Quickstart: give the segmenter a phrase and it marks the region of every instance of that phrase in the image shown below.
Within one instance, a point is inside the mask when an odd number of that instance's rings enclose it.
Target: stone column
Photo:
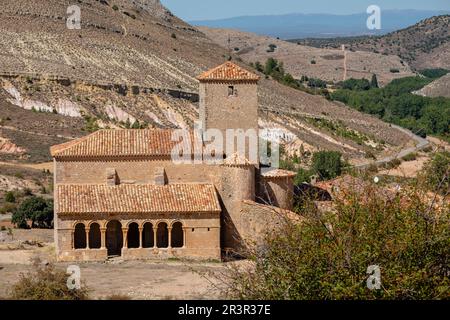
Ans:
[[[90,229],[88,228],[85,230],[86,234],[86,249],[90,249],[89,246],[89,233]]]
[[[127,248],[128,244],[127,234],[128,230],[127,228],[122,228],[123,236],[123,248]]]
[[[153,248],[157,248],[157,227],[155,227],[153,228],[154,236],[154,244]]]
[[[183,248],[187,247],[186,246],[186,232],[187,228],[185,227],[181,228],[183,229]]]
[[[143,243],[142,239],[143,235],[143,229],[144,229],[143,227],[139,227],[139,247],[140,249],[143,248]]]
[[[171,235],[172,228],[170,227],[168,227],[168,249],[169,249],[173,248],[171,247],[171,243],[172,233]]]
[[[102,228],[100,229],[101,233],[101,249],[106,249],[106,228]]]
[[[74,251],[75,249],[75,232],[73,228],[71,231],[71,246]]]

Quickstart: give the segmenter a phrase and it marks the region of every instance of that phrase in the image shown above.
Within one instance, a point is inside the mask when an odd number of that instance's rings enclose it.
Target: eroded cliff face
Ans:
[[[128,0],[106,1],[84,0],[77,3],[81,10],[81,30],[69,30],[66,25],[68,1],[44,0],[37,5],[27,0],[3,2],[0,14],[0,81],[0,128],[3,137],[26,151],[32,161],[49,160],[48,147],[89,133],[99,128],[149,127],[160,128],[191,128],[198,117],[198,83],[195,77],[202,72],[223,63],[230,55],[229,51],[214,43],[202,33],[173,15],[156,0]],[[364,159],[367,152],[374,154],[390,151],[408,142],[409,137],[377,119],[329,101],[319,96],[313,96],[279,84],[270,79],[260,80],[258,92],[260,126],[279,128],[283,136],[287,134],[291,146],[286,149],[295,151],[300,146],[310,151],[325,149],[341,151],[346,157]],[[356,133],[370,143],[361,144],[341,134],[342,130]],[[234,60],[245,68],[250,67],[231,54]],[[323,119],[334,126],[325,126],[318,119]],[[339,132],[328,128],[339,125]]]

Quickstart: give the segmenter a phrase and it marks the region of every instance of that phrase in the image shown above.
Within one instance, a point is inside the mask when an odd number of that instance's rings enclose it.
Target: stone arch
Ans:
[[[130,248],[139,248],[140,244],[139,233],[139,227],[138,223],[134,222],[132,222],[128,224],[127,241],[127,247]]]
[[[184,235],[183,224],[179,221],[177,221],[172,224],[171,233],[171,247],[174,248],[182,248],[184,245]]]
[[[75,225],[74,232],[74,249],[86,249],[87,244],[86,233],[86,229],[84,223],[78,223]]]
[[[145,222],[143,226],[142,243],[144,248],[152,248],[155,246],[154,239],[154,235],[153,224],[150,222]]]
[[[106,246],[108,250],[108,255],[121,255],[121,250],[123,246],[123,239],[122,224],[118,221],[116,220],[112,220],[107,223],[106,228]]]
[[[101,236],[100,225],[96,222],[92,222],[89,226],[89,248],[92,249],[100,249],[101,247]]]
[[[168,238],[168,224],[165,222],[159,222],[157,228],[157,247],[160,248],[167,248],[169,244]]]

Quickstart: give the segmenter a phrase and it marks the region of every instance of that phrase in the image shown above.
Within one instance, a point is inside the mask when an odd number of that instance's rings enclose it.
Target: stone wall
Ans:
[[[293,196],[294,188],[293,177],[284,176],[286,177],[260,177],[260,181],[259,186],[258,195],[262,200],[268,204],[284,209],[289,210],[293,210]]]
[[[123,247],[121,251],[121,255],[124,259],[131,260],[158,258],[179,257],[197,259],[213,259],[220,260],[221,256],[220,235],[220,216],[216,213],[200,213],[192,214],[148,215],[144,217],[140,214],[122,216],[120,215],[110,216],[103,214],[88,216],[74,215],[70,216],[58,217],[58,229],[57,235],[59,245],[57,249],[57,257],[58,261],[102,261],[106,259],[108,255],[106,247],[106,234],[109,221],[119,221],[122,229],[122,235]],[[155,242],[152,248],[144,248],[142,242],[142,233],[145,225],[151,223],[153,228],[156,229],[160,223],[165,223],[168,227],[169,234],[173,225],[178,222],[182,224],[184,236],[182,248],[171,248],[169,244],[167,248],[159,248]],[[87,248],[75,249],[75,227],[79,224],[84,224],[87,238],[91,227],[95,224],[99,225],[102,234],[101,247],[93,249]],[[129,231],[129,227],[132,223],[136,223],[139,227],[140,233],[141,248],[128,248],[126,239]]]
[[[241,235],[246,248],[250,248],[256,245],[261,245],[266,236],[274,232],[279,232],[286,223],[294,222],[295,223],[301,221],[301,217],[291,211],[278,208],[277,207],[260,204],[252,201],[244,200],[241,204],[241,208],[240,223],[241,227],[244,231]]]

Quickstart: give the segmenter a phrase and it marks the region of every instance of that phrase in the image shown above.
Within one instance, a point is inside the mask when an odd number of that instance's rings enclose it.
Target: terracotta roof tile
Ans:
[[[70,214],[97,213],[113,214],[111,213],[185,213],[208,212],[220,212],[221,208],[218,200],[216,191],[214,186],[210,184],[177,184],[161,186],[153,185],[123,185],[111,186],[95,184],[84,185],[80,184],[61,184],[57,186],[58,204],[57,211],[59,215]]]
[[[257,81],[261,78],[259,76],[229,61],[217,67],[205,72],[196,78],[200,81]]]
[[[179,141],[172,141],[172,134],[175,130],[151,129],[139,130],[128,129],[124,130],[101,130],[82,138],[59,145],[51,147],[51,153],[53,157],[58,158],[68,157],[73,158],[107,157],[122,156],[166,156],[171,155],[172,149],[179,144]]]

